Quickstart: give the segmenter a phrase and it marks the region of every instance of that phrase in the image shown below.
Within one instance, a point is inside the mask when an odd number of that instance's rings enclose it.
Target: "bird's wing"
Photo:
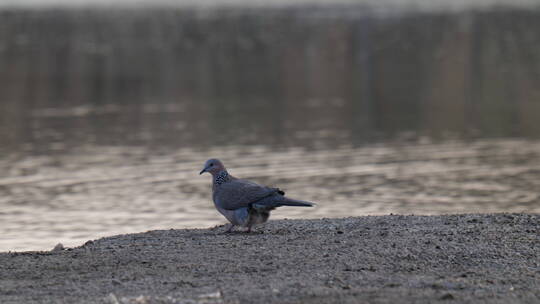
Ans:
[[[228,210],[236,210],[236,209],[249,206],[250,204],[275,193],[283,194],[283,191],[277,188],[272,188],[264,186],[245,180],[237,179],[221,184],[216,190],[214,194],[214,200],[219,207]]]

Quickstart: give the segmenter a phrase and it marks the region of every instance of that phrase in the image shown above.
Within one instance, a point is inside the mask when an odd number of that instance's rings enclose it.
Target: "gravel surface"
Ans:
[[[88,242],[80,247],[63,249],[60,245],[50,252],[18,252],[0,253],[0,303],[365,303],[431,303],[435,302],[484,303],[540,303],[540,214],[472,214],[437,216],[374,216],[337,219],[271,221],[250,234],[243,233],[221,234],[226,228],[151,231],[144,233],[115,236]]]

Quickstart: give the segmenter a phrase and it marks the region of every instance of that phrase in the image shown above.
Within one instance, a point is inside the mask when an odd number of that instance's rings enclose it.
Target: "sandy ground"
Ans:
[[[80,247],[48,252],[13,252],[0,254],[0,303],[434,303],[540,303],[540,214],[496,214],[487,215],[411,216],[376,216],[339,219],[271,221],[251,234],[239,233],[221,234],[225,228],[151,231],[145,233],[115,236],[88,242]]]

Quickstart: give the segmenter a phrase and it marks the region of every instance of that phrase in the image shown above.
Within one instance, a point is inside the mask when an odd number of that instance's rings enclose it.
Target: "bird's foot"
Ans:
[[[247,227],[249,228],[244,231],[245,234],[257,235],[255,234],[264,234],[264,231],[260,230],[256,230],[254,228],[252,231],[251,227]]]
[[[233,231],[232,232],[234,225],[231,224],[227,230],[222,233],[225,234],[232,233]]]

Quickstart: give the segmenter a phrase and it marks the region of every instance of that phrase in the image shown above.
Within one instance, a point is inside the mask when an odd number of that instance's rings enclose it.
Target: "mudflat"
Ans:
[[[114,236],[88,242],[79,247],[43,252],[14,252],[0,253],[0,303],[431,303],[435,302],[484,303],[540,303],[540,214],[469,214],[437,216],[372,216],[336,219],[271,221],[249,234],[240,232],[229,234],[221,233],[227,228],[222,226],[206,229],[164,230]]]

